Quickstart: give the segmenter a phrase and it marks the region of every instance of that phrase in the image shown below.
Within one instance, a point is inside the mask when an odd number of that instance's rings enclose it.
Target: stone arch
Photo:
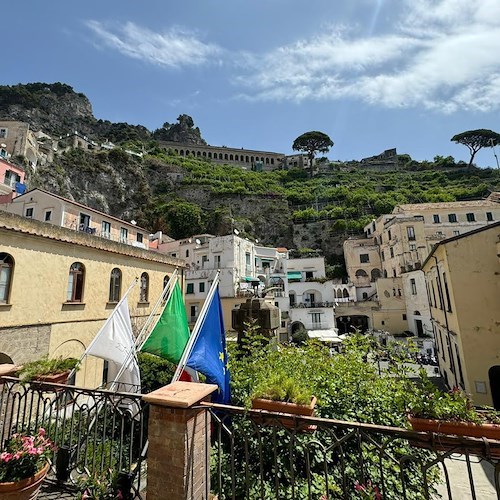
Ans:
[[[212,158],[212,154],[210,151],[208,154],[208,158]]]
[[[358,269],[355,274],[356,277],[361,278],[361,277],[363,278],[368,277],[368,275],[365,270],[361,269]]]
[[[421,313],[418,311],[414,311],[414,315],[417,316],[421,316]]]
[[[224,155],[224,159],[227,160],[228,160],[228,155],[226,152]]]
[[[291,323],[291,333],[293,334],[301,330],[305,330],[305,327],[303,323],[299,321],[298,321]]]
[[[380,278],[381,278],[381,271],[377,268],[373,268],[371,272],[371,281],[375,281]]]
[[[232,161],[234,160],[232,159],[234,159],[232,154],[229,155],[229,160]]]
[[[249,162],[249,158],[248,154],[245,158],[245,162],[248,163]]]
[[[184,150],[180,149],[182,150],[179,150],[179,155],[184,156]]]
[[[10,356],[5,353],[1,352],[0,353],[0,364],[15,364]]]
[[[208,156],[207,155],[205,151],[202,153],[203,158],[204,157]]]
[[[345,298],[349,298],[349,292],[346,287],[345,289],[344,287],[343,292],[343,297]]]
[[[188,150],[186,150],[185,155],[188,156],[190,155],[190,151]]]
[[[199,151],[197,151],[196,154],[197,157],[200,157],[201,156],[201,152]]]

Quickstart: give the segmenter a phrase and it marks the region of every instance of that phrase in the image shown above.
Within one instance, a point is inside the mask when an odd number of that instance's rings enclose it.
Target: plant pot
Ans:
[[[0,483],[0,498],[3,500],[32,500],[37,498],[41,485],[47,474],[49,469],[49,464],[48,463],[39,471],[35,475],[16,482],[10,482]]]
[[[317,400],[314,396],[311,399],[311,403],[307,405],[259,398],[252,399],[252,409],[257,410],[264,410],[275,413],[283,413],[295,415],[313,417]],[[286,428],[296,428],[295,419],[282,417],[278,418],[270,416],[254,416],[251,417],[258,423],[264,423],[271,424],[274,422],[278,422]],[[316,430],[316,425],[299,424],[298,430],[311,432]]]
[[[467,422],[437,420],[421,418],[409,416],[409,420],[412,426],[412,429],[416,431],[422,431],[473,437],[500,440],[500,425],[489,423],[478,424]]]
[[[66,371],[58,373],[47,375],[40,375],[36,377],[32,380],[32,383],[35,384],[43,390],[50,391],[59,391],[63,389],[61,388],[55,387],[43,384],[45,383],[58,384],[66,384],[70,373],[70,371]]]

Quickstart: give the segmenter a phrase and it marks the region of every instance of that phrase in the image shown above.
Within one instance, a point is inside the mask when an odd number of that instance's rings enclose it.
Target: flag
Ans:
[[[146,341],[141,348],[141,351],[156,355],[177,364],[181,357],[189,338],[189,328],[181,290],[177,281],[171,295],[165,306],[163,311],[157,323]]]
[[[227,355],[225,334],[222,310],[218,287],[214,294],[186,364],[189,367],[205,375],[208,383],[217,384],[219,389],[212,397],[213,402],[226,404],[230,403],[230,375],[227,363]]]
[[[108,361],[108,380],[116,382],[119,389],[128,392],[140,392],[140,373],[135,351],[135,342],[132,330],[128,305],[127,300],[125,299],[119,303],[87,349],[86,354],[98,357]],[[126,368],[120,376],[118,380],[114,380],[117,374],[126,362]]]

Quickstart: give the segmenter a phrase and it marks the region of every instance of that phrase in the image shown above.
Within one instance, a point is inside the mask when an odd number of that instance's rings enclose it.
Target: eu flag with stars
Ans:
[[[231,399],[230,394],[230,376],[227,363],[227,355],[225,334],[222,310],[218,286],[214,294],[206,314],[187,362],[187,366],[205,375],[207,383],[218,384],[218,391],[212,395],[212,402],[216,403],[229,404]]]

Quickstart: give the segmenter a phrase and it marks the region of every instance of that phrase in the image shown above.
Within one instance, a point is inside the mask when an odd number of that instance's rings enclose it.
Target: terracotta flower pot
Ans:
[[[498,424],[487,423],[477,424],[468,422],[448,421],[428,419],[409,416],[409,420],[414,431],[424,431],[445,434],[450,434],[462,436],[476,437],[480,438],[484,437],[488,439],[500,440],[500,425]]]
[[[42,390],[53,391],[58,391],[63,389],[45,385],[44,382],[49,383],[66,384],[70,373],[70,371],[61,372],[56,374],[44,375],[40,375],[33,379],[32,383],[39,385]]]
[[[37,498],[41,485],[47,474],[49,469],[49,465],[48,463],[39,471],[35,475],[16,482],[10,482],[0,483],[0,499],[5,500],[32,500]]]
[[[312,417],[314,414],[317,398],[313,396],[309,405],[258,398],[252,399],[252,409],[259,410],[264,410],[276,413],[284,413],[296,415]],[[295,423],[292,419],[286,418],[278,418],[277,421],[287,428],[295,428]],[[253,416],[254,420],[258,423],[273,423],[274,418],[257,417]],[[298,430],[305,431],[312,431],[316,430],[316,425],[300,425]]]

